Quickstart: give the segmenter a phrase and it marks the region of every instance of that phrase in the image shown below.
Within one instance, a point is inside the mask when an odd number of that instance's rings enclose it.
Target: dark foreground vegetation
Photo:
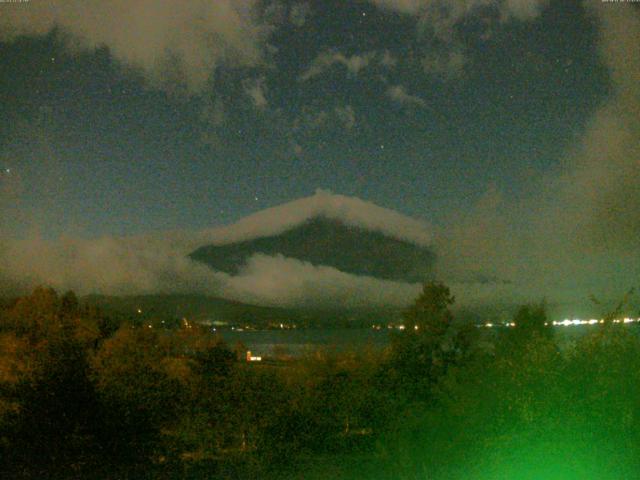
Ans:
[[[89,308],[81,307],[72,292],[61,296],[49,289],[37,289],[32,295],[5,303],[0,314],[0,478],[185,479],[606,479],[640,478],[640,338],[632,327],[607,322],[569,345],[559,346],[550,327],[546,327],[544,307],[523,306],[514,317],[515,328],[504,329],[489,342],[476,327],[454,327],[450,309],[453,299],[445,285],[428,283],[413,307],[405,313],[405,331],[397,333],[386,351],[332,354],[326,352],[278,363],[253,365],[214,335],[186,322],[176,331],[118,323]]]

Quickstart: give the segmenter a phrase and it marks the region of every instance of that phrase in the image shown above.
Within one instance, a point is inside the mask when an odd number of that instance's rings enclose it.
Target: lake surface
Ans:
[[[389,345],[391,330],[385,329],[378,330],[370,328],[336,329],[313,329],[250,330],[223,330],[218,332],[229,346],[233,347],[238,342],[243,343],[254,355],[263,356],[272,356],[276,351],[296,356],[322,349],[332,349],[336,351],[359,350],[367,348],[382,349]],[[585,326],[553,327],[555,337],[561,349],[567,348],[574,342],[584,335],[598,330],[602,326]],[[502,328],[483,329],[483,337],[488,341],[500,332]],[[616,328],[631,329],[636,332],[640,333],[640,325],[636,324],[622,325]]]
[[[238,342],[243,343],[254,355],[265,356],[273,355],[275,350],[285,351],[292,355],[298,355],[324,348],[333,349],[337,351],[358,350],[369,348],[383,349],[389,342],[389,330],[377,330],[370,328],[355,328],[353,329],[293,329],[271,330],[247,330],[243,331],[231,330],[219,331],[221,337],[232,347]]]

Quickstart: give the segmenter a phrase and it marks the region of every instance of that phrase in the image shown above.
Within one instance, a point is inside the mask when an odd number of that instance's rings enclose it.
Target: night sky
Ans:
[[[313,194],[318,187],[390,208],[451,233],[451,245],[466,246],[460,232],[477,225],[475,214],[491,219],[486,229],[499,225],[501,233],[476,232],[483,256],[499,255],[481,267],[512,279],[523,272],[500,255],[518,256],[530,238],[577,238],[581,249],[610,260],[616,251],[616,268],[635,257],[639,228],[637,183],[639,166],[638,91],[638,8],[618,3],[524,0],[455,2],[427,0],[260,1],[256,0],[63,2],[35,0],[0,4],[0,230],[7,238],[92,238],[174,230],[197,230],[231,223],[255,211]],[[511,237],[526,230],[514,244],[494,244],[495,236]],[[525,248],[533,257],[552,248],[546,243]],[[616,132],[611,151],[598,138],[609,139],[606,129]],[[626,271],[624,285],[638,270]],[[601,225],[616,233],[602,236]],[[569,228],[564,214],[576,222]]]
[[[512,195],[525,195],[532,178],[557,165],[561,155],[608,92],[607,74],[595,52],[595,28],[583,9],[568,1],[552,5],[530,22],[513,18],[500,22],[497,9],[481,9],[460,19],[442,41],[419,24],[417,16],[399,14],[365,2],[326,1],[314,3],[276,3],[261,19],[274,25],[257,65],[220,65],[196,91],[186,92],[183,78],[161,90],[150,85],[147,77],[111,54],[108,45],[72,54],[67,47],[63,27],[39,36],[14,37],[1,45],[0,95],[4,116],[0,136],[4,184],[19,176],[20,191],[11,228],[23,229],[33,220],[44,234],[55,236],[69,230],[85,235],[127,234],[159,229],[200,228],[233,221],[253,211],[313,193],[319,187],[362,198],[437,223],[453,209],[469,207],[491,185]],[[3,10],[27,10],[37,2],[21,5],[2,5]],[[463,55],[463,65],[446,65],[452,55]],[[303,6],[305,15],[294,20],[291,10]],[[406,98],[392,98],[391,92],[405,92]],[[443,65],[428,67],[430,57]],[[304,75],[318,65],[316,74]]]

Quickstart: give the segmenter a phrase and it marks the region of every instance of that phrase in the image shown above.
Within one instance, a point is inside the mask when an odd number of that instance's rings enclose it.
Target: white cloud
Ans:
[[[333,305],[347,307],[406,306],[420,293],[420,285],[382,280],[370,277],[347,274],[331,267],[314,265],[296,259],[279,256],[274,257],[259,254],[251,257],[246,266],[238,275],[228,278],[224,288],[225,296],[251,303],[280,306],[322,306]]]
[[[110,295],[127,295],[169,293],[193,293],[218,296],[232,300],[254,304],[287,307],[403,307],[409,305],[421,291],[421,285],[384,280],[342,272],[332,267],[312,264],[292,258],[259,254],[252,256],[238,274],[232,276],[191,260],[186,256],[194,249],[210,240],[211,232],[188,234],[161,234],[136,237],[106,237],[88,240],[65,238],[54,241],[39,239],[4,241],[0,247],[0,257],[3,267],[0,277],[0,293],[20,293],[41,285],[51,286],[61,291],[72,290],[81,295],[96,293]],[[485,305],[503,298],[514,298],[515,287],[507,285],[452,283],[452,290],[458,297],[457,305]]]
[[[521,21],[530,20],[536,18],[549,2],[549,0],[505,0],[501,11],[504,19],[514,18]]]
[[[78,294],[99,293],[117,295],[164,293],[202,293],[251,303],[285,306],[403,306],[408,304],[421,289],[418,285],[387,281],[344,273],[332,267],[316,266],[296,259],[258,255],[251,257],[244,269],[235,276],[215,271],[203,264],[190,260],[187,255],[197,247],[210,243],[221,244],[279,233],[317,215],[338,219],[348,224],[379,231],[425,245],[430,243],[430,236],[423,224],[400,214],[357,199],[319,191],[316,195],[259,212],[227,227],[194,233],[167,233],[134,237],[106,237],[94,239],[62,238],[51,242],[37,237],[26,240],[5,240],[0,246],[0,260],[3,265],[0,286],[5,290],[9,287],[27,289],[44,283],[60,290],[74,289]]]
[[[410,15],[428,15],[437,10],[455,22],[459,20],[482,7],[493,7],[499,12],[502,19],[507,20],[513,18],[520,20],[528,20],[537,16],[549,0],[471,0],[463,2],[455,0],[369,0],[374,4],[382,8]]]
[[[319,189],[315,195],[296,200],[274,207],[263,210],[242,219],[234,224],[211,230],[206,233],[209,243],[220,245],[260,237],[276,235],[313,217],[320,216],[338,220],[350,225],[380,232],[395,238],[424,246],[431,245],[432,237],[428,226],[422,222],[358,198],[334,194]]]
[[[347,69],[348,73],[355,76],[363,69],[367,67],[375,56],[374,52],[370,52],[360,55],[346,56],[339,52],[325,52],[318,55],[311,64],[300,76],[300,80],[305,81],[318,76],[331,67],[337,64],[342,65]]]
[[[412,105],[416,106],[425,107],[426,105],[425,101],[421,98],[415,95],[409,94],[403,86],[400,85],[390,86],[386,93],[386,94],[390,99],[402,105]]]
[[[256,108],[261,109],[266,107],[268,103],[265,92],[266,89],[265,84],[265,77],[260,78],[251,80],[244,81],[243,84],[245,92],[249,97]]]
[[[137,237],[106,237],[95,239],[82,239],[62,238],[56,241],[47,241],[37,237],[25,240],[8,240],[3,243],[0,252],[5,283],[26,288],[41,284],[49,285],[61,290],[73,289],[80,294],[98,293],[127,295],[136,294],[180,292],[215,292],[220,284],[221,279],[216,272],[191,260],[186,256],[197,243],[195,237],[191,239],[166,235]]]
[[[237,65],[257,65],[263,60],[263,45],[269,30],[254,13],[257,0],[196,0],[180,3],[170,0],[49,0],[24,3],[3,4],[0,19],[0,38],[10,39],[18,35],[45,34],[56,26],[72,37],[76,48],[94,48],[105,44],[117,59],[143,69],[159,86],[179,78],[191,92],[201,89],[217,66],[222,63]]]
[[[464,43],[457,34],[457,27],[467,19],[475,15],[482,15],[487,26],[494,22],[493,17],[497,16],[499,23],[515,20],[528,21],[537,17],[547,4],[549,0],[470,0],[466,1],[452,0],[369,0],[374,4],[383,9],[414,17],[417,21],[417,35],[422,41],[422,66],[426,73],[437,75],[446,79],[456,78],[462,74],[467,61]],[[495,15],[487,16],[489,10],[493,11]]]

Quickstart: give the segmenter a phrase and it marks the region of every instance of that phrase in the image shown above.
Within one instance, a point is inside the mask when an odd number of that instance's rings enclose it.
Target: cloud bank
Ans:
[[[293,258],[255,254],[236,276],[217,271],[188,257],[188,253],[205,244],[222,244],[278,234],[318,215],[339,220],[349,225],[382,232],[388,236],[425,246],[432,246],[434,242],[431,229],[421,222],[357,198],[347,197],[319,190],[315,195],[258,212],[229,226],[198,232],[173,232],[131,237],[106,237],[95,239],[62,238],[48,241],[37,237],[26,240],[5,240],[0,243],[0,290],[4,293],[16,293],[28,290],[39,284],[49,285],[62,291],[71,289],[82,295],[96,293],[116,295],[171,293],[200,293],[253,304],[286,307],[403,307],[411,303],[421,290],[420,285],[349,274],[327,266],[315,265]],[[482,305],[498,302],[505,298],[527,300],[513,285],[478,282],[459,275],[449,281],[460,306]],[[462,264],[459,272],[481,269],[483,265]],[[495,257],[495,251],[484,249],[482,253]]]
[[[212,269],[187,257],[193,244],[198,242],[198,234],[191,237],[166,238],[149,236],[141,237],[119,238],[109,237],[91,240],[65,239],[50,241],[35,239],[27,241],[4,242],[1,257],[3,266],[0,282],[3,293],[20,293],[41,284],[51,286],[62,291],[71,289],[82,295],[97,293],[112,295],[129,295],[171,293],[196,293],[221,297],[253,304],[287,307],[346,307],[405,306],[420,292],[420,286],[399,282],[386,281],[364,276],[351,275],[330,267],[313,265],[293,258],[254,255],[238,275],[232,276]]]
[[[640,280],[640,189],[640,120],[640,48],[635,40],[640,37],[640,14],[630,5],[599,3],[587,6],[599,29],[599,55],[610,71],[611,93],[590,119],[582,135],[567,151],[558,170],[532,181],[537,192],[524,200],[512,200],[491,188],[473,210],[456,214],[440,233],[436,249],[440,256],[438,267],[442,277],[453,277],[475,272],[485,277],[506,279],[516,281],[534,295],[564,302],[575,301],[588,303],[589,293],[604,298],[619,298]]]
[[[0,243],[0,259],[2,266],[0,273],[0,284],[5,286],[5,293],[30,289],[37,285],[49,285],[61,290],[71,289],[81,294],[98,293],[118,295],[182,292],[197,292],[213,291],[219,287],[220,279],[212,270],[186,258],[195,239],[182,237],[170,238],[166,236],[145,236],[141,237],[105,237],[91,240],[64,238],[53,241],[35,237],[24,240],[5,240]]]
[[[245,268],[237,276],[230,276],[224,286],[224,293],[226,297],[263,305],[282,306],[306,306],[313,307],[340,306],[349,308],[387,306],[405,307],[420,293],[421,285],[382,280],[370,277],[351,275],[328,266],[315,266],[307,262],[281,256],[274,257],[258,254],[250,258]]]
[[[0,242],[0,290],[4,293],[18,293],[43,283],[63,291],[71,289],[82,295],[94,293],[121,295],[164,293],[201,293],[250,303],[279,306],[337,306],[348,307],[403,306],[408,304],[420,290],[419,285],[381,280],[369,277],[348,274],[327,266],[318,266],[292,258],[253,255],[238,275],[232,276],[190,259],[187,255],[204,244],[223,244],[278,234],[307,220],[320,215],[362,228],[378,231],[390,236],[427,246],[431,244],[430,229],[421,222],[357,198],[347,197],[319,190],[315,195],[258,212],[228,226],[199,232],[178,232],[130,237],[106,237],[95,239],[62,238],[54,241],[48,241],[37,237],[25,240],[6,239]]]

